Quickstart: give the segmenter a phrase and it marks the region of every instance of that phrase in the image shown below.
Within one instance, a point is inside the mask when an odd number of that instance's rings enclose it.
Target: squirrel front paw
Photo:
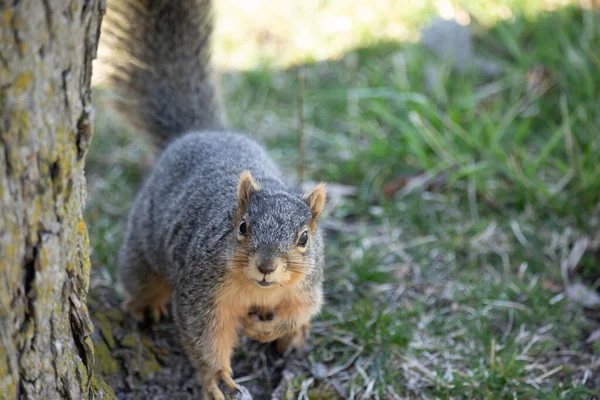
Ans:
[[[276,316],[273,310],[255,307],[251,307],[248,312],[242,323],[244,334],[251,339],[264,343],[270,342],[275,340],[282,334],[276,329],[277,327]]]
[[[262,309],[255,307],[251,307],[248,312],[248,317],[253,318],[259,322],[266,322],[273,321],[275,317],[275,315],[274,311],[270,310]]]
[[[224,369],[214,373],[207,373],[205,370],[202,374],[201,379],[203,386],[203,399],[225,400],[225,396],[219,387],[218,382],[222,381],[228,391],[238,393],[242,392],[241,387],[235,383],[232,377],[232,373],[231,369]]]

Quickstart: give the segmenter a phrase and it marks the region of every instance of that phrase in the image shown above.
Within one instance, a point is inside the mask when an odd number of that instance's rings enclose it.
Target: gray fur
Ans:
[[[110,43],[113,55],[110,59],[113,69],[111,76],[112,85],[122,96],[117,102],[117,109],[130,123],[150,134],[158,146],[164,147],[175,137],[185,132],[222,129],[224,125],[224,118],[210,60],[210,42],[213,29],[211,0],[124,0],[111,2],[103,27],[103,34]]]
[[[199,367],[214,363],[210,350],[211,324],[215,321],[214,302],[227,274],[234,249],[238,246],[236,213],[237,201],[237,187],[241,172],[248,169],[261,188],[249,200],[246,214],[251,223],[247,250],[251,253],[259,251],[273,255],[284,254],[292,249],[300,229],[311,222],[311,211],[301,192],[289,184],[262,146],[248,136],[226,130],[223,125],[210,74],[208,45],[212,28],[209,0],[127,0],[116,12],[132,26],[123,29],[119,39],[122,49],[127,49],[136,62],[127,61],[112,77],[135,100],[123,110],[162,144],[170,143],[159,157],[132,206],[119,259],[119,275],[121,283],[130,298],[136,298],[143,289],[144,279],[151,273],[167,278],[173,288],[174,317],[189,355]],[[321,305],[324,256],[321,234],[317,227],[310,246],[304,254],[305,277],[299,289],[311,295],[317,309]],[[274,321],[274,330],[283,332],[296,327],[293,321]]]

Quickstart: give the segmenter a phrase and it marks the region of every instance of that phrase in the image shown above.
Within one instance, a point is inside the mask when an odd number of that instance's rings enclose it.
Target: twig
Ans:
[[[302,185],[304,178],[304,107],[303,103],[304,93],[304,72],[301,67],[298,72],[298,99],[297,104],[298,108],[297,113],[298,111],[298,167],[297,172],[299,185]]]
[[[301,385],[301,391],[298,397],[298,400],[305,400],[303,399],[309,400],[308,394],[308,390],[310,386],[314,381],[315,379],[311,377],[303,381]]]
[[[534,381],[540,383],[545,379],[555,374],[561,370],[562,370],[564,366],[562,365],[560,365],[542,375],[535,378],[534,377]]]
[[[282,377],[278,385],[275,389],[272,394],[271,400],[278,400],[284,398],[285,393],[291,381],[295,378],[295,374],[291,371],[286,368],[282,372]]]
[[[340,366],[333,368],[328,372],[327,376],[328,378],[333,376],[345,370],[351,366],[356,360],[360,355],[362,353],[362,349],[361,349],[356,352],[349,358],[347,362]]]

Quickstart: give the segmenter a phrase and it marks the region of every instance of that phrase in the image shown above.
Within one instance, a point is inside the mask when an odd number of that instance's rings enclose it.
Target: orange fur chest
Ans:
[[[227,325],[236,330],[242,327],[242,323],[248,318],[248,314],[251,308],[273,312],[276,319],[288,318],[296,320],[299,325],[307,323],[315,312],[314,301],[297,286],[289,287],[278,287],[267,289],[261,288],[248,281],[242,274],[232,273],[217,297],[217,311],[216,316],[220,319],[222,324]]]

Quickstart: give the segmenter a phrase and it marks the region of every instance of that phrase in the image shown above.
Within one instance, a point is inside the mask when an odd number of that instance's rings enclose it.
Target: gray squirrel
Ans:
[[[124,307],[139,318],[149,311],[156,319],[166,311],[171,301],[174,320],[187,355],[198,369],[204,398],[224,399],[219,383],[232,390],[239,389],[232,377],[231,358],[240,332],[260,342],[275,341],[279,351],[301,347],[310,329],[310,320],[320,311],[323,301],[324,243],[317,221],[326,203],[326,190],[322,183],[306,194],[291,185],[260,144],[245,134],[233,132],[225,124],[211,64],[210,44],[213,27],[211,0],[125,0],[115,3],[107,22],[115,53],[110,80],[120,95],[118,109],[128,122],[150,135],[162,151],[139,192],[130,212],[119,260],[119,280],[126,297]]]

